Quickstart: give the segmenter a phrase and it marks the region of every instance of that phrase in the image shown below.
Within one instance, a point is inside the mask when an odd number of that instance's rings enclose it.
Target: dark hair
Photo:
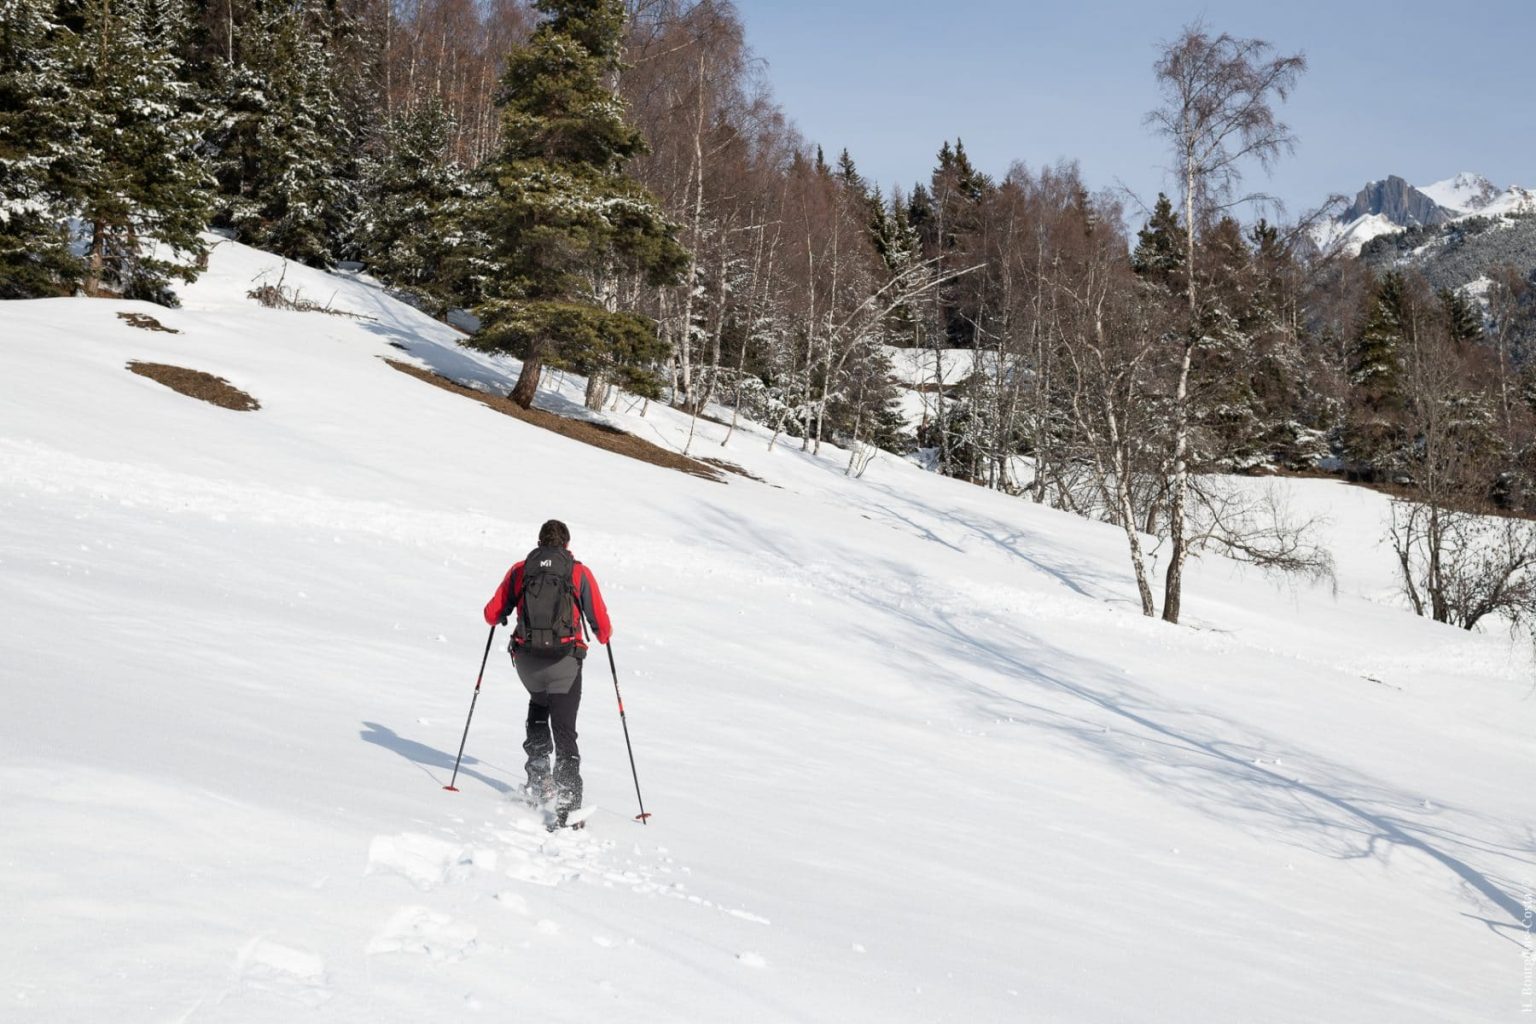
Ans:
[[[566,524],[558,520],[551,519],[543,524],[540,529],[538,541],[540,546],[549,547],[566,547],[570,541],[570,532]]]

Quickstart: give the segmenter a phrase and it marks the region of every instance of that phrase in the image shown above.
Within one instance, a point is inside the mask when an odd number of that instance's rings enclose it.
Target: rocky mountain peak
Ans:
[[[1345,223],[1369,216],[1381,216],[1401,227],[1418,226],[1435,226],[1449,222],[1453,215],[1430,197],[1399,176],[1393,175],[1385,179],[1369,183],[1357,194],[1352,205],[1339,217]]]

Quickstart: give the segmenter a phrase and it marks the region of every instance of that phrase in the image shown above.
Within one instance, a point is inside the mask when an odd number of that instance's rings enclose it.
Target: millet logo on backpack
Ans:
[[[545,559],[539,563],[540,567],[545,568],[552,567],[553,561],[549,559]]]

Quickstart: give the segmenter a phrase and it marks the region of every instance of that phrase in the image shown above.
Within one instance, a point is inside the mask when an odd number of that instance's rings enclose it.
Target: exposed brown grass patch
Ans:
[[[252,411],[260,408],[259,402],[252,396],[230,384],[227,380],[205,372],[164,364],[136,361],[131,361],[126,365],[130,371],[153,380],[184,395],[205,401],[223,408],[239,411]]]
[[[764,479],[754,474],[737,464],[724,459],[709,457],[702,457],[700,461],[728,472],[757,482],[766,483]]]
[[[116,317],[127,322],[129,326],[147,330],[175,334],[181,334],[179,330],[165,326],[154,317],[147,314],[135,312],[118,312]]]
[[[440,388],[475,400],[500,413],[610,452],[717,482],[725,482],[717,470],[700,462],[609,425],[565,417],[542,409],[524,409],[506,397],[493,395],[467,387],[431,371],[396,360],[386,359],[386,363],[395,369]]]

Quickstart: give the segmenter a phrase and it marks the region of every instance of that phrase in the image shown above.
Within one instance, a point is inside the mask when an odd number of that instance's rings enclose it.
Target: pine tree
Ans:
[[[1138,275],[1173,292],[1179,287],[1177,280],[1184,264],[1184,231],[1167,195],[1159,192],[1151,215],[1146,225],[1137,234],[1137,244],[1132,255],[1132,266]]]
[[[981,229],[986,199],[993,190],[993,183],[972,166],[961,140],[957,139],[953,148],[947,141],[943,143],[930,179],[932,209],[921,224],[915,217],[912,224],[920,230],[925,255],[939,258],[941,272],[953,274],[979,261],[979,254],[969,252]],[[982,275],[970,275],[949,281],[933,291],[938,314],[948,346],[966,348],[975,346],[980,299],[976,290],[984,287]]]
[[[466,286],[454,276],[461,263],[455,259],[462,235],[463,202],[469,193],[465,173],[447,156],[453,124],[439,99],[434,97],[395,118],[385,131],[386,155],[370,164],[364,182],[362,225],[356,235],[357,252],[372,272],[384,281],[415,296],[430,313],[441,316],[451,304],[461,301]]]
[[[214,223],[233,230],[240,240],[312,266],[329,267],[341,249],[358,206],[353,134],[335,88],[335,70],[329,51],[330,30],[319,0],[295,6],[272,2],[255,3],[240,26],[235,64],[221,68],[220,119],[210,136],[220,194]]]
[[[1398,352],[1403,340],[1406,300],[1404,279],[1400,273],[1393,271],[1384,275],[1372,297],[1369,315],[1351,355],[1350,374],[1351,385],[1367,400],[1378,404],[1396,393],[1398,377]]]
[[[917,240],[917,252],[922,253],[925,244],[934,231],[933,224],[936,214],[932,197],[925,186],[920,183],[914,187],[906,205],[906,219]]]
[[[209,177],[199,149],[201,123],[192,86],[183,77],[179,52],[187,19],[178,0],[89,0],[80,10],[82,30],[72,49],[70,66],[82,128],[80,172],[76,187],[79,215],[89,234],[85,290],[174,304],[167,277],[194,278],[205,250],[199,234],[207,227]]]
[[[1191,405],[1208,449],[1195,456],[1215,459],[1227,467],[1251,465],[1262,458],[1261,445],[1263,426],[1257,416],[1257,401],[1253,388],[1256,336],[1264,329],[1265,313],[1253,266],[1253,253],[1239,223],[1228,215],[1200,233],[1196,264],[1202,301],[1198,323],[1203,343],[1193,352],[1193,364]]]
[[[73,35],[52,17],[52,0],[0,0],[0,299],[23,298],[68,293],[83,274],[83,265],[70,251],[67,224],[77,160],[71,145],[79,130],[70,117],[78,108],[74,105],[65,58],[72,45]]]
[[[1463,345],[1482,340],[1484,336],[1483,318],[1480,310],[1461,290],[1446,288],[1437,294],[1451,339],[1459,345]]]
[[[848,149],[844,148],[840,153],[837,164],[837,175],[845,186],[863,195],[867,195],[869,191],[867,183],[859,173]]]
[[[502,81],[501,149],[484,170],[491,189],[476,218],[490,241],[487,299],[477,308],[483,325],[474,343],[483,349],[512,352],[523,359],[523,370],[511,397],[525,408],[532,405],[544,363],[612,377],[640,393],[657,394],[660,383],[648,367],[666,355],[652,321],[618,308],[614,284],[619,275],[636,275],[653,287],[675,283],[687,267],[687,255],[652,195],[624,171],[627,163],[646,148],[609,84],[617,71],[625,13],[622,0],[537,0],[534,6],[545,16],[527,43],[510,53]]]
[[[1402,274],[1392,270],[1385,274],[1372,294],[1366,322],[1350,354],[1351,418],[1345,429],[1345,448],[1350,457],[1373,473],[1395,447],[1398,432],[1396,422],[1403,407],[1399,354],[1404,344],[1408,309],[1407,283]]]

